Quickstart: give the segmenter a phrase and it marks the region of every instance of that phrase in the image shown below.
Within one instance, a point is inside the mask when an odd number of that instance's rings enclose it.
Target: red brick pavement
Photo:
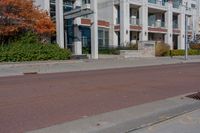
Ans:
[[[147,67],[129,68],[104,70],[79,72],[33,75],[19,76],[0,78],[0,133],[20,133],[31,130],[45,127],[64,122],[82,118],[86,116],[90,116],[106,112],[120,109],[157,100],[166,98],[186,93],[200,90],[200,63],[194,63],[190,64],[183,64]]]

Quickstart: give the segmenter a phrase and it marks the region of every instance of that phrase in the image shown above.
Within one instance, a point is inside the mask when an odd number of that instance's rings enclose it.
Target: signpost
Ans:
[[[185,60],[188,60],[188,17],[189,16],[185,15]]]
[[[182,6],[186,8],[184,9],[185,15],[185,60],[188,60],[188,17],[186,13],[186,12],[188,5],[188,1],[187,0],[183,0],[182,2]]]

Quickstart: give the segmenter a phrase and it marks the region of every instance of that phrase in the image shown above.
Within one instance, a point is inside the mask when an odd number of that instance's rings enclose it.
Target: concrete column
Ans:
[[[63,0],[56,0],[56,28],[57,42],[60,47],[62,48],[66,47],[64,45],[64,24],[63,9]]]
[[[147,0],[143,0],[143,4],[140,8],[139,11],[140,23],[142,26],[142,30],[140,34],[140,41],[147,41],[148,39],[148,1]]]
[[[185,49],[185,7],[181,7],[181,15],[180,13],[179,18],[178,22],[179,20],[178,25],[180,26],[181,32],[179,38],[178,49]]]
[[[81,30],[80,32],[79,28],[77,24],[74,28],[75,39],[74,40],[74,54],[77,55],[82,55],[82,43],[81,38],[82,34],[81,36]]]
[[[197,14],[197,9],[193,9],[192,12],[193,12],[192,16],[193,20],[192,18],[193,30],[192,29],[193,33],[193,39],[196,39],[195,35],[198,34],[199,29],[199,25],[198,21],[199,23],[199,18]]]
[[[128,42],[129,43],[130,41],[130,5],[129,0],[120,0],[120,45],[122,46],[126,46]]]
[[[92,16],[92,20],[91,33],[91,58],[94,59],[98,59],[98,15],[97,17],[98,13],[98,9],[96,8],[98,8],[97,4],[97,0],[91,0],[91,8],[93,11],[94,12]]]
[[[172,8],[172,4],[170,1],[167,6],[168,6],[168,9],[166,13],[165,14],[165,25],[168,30],[166,35],[165,33],[165,44],[166,42],[169,46],[170,44],[170,48],[173,49],[173,22],[172,24],[173,20],[173,15]]]
[[[118,45],[118,37],[115,31],[115,25],[117,24],[118,14],[118,8],[115,7],[114,2],[113,0],[112,5],[112,14],[111,27],[109,31],[110,33],[109,32],[110,40],[110,44],[115,47],[119,46]]]
[[[79,28],[79,26],[81,22],[81,18],[79,17],[80,18],[75,18],[74,23],[74,35],[75,39],[74,40],[74,45],[73,43],[74,47],[74,54],[77,55],[82,55],[82,42],[81,38],[82,36],[81,32]],[[77,0],[74,4],[74,8],[76,8],[78,5],[80,7],[82,4],[80,0]]]

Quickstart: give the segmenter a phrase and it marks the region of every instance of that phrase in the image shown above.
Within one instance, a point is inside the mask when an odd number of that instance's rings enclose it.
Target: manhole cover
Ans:
[[[192,94],[188,96],[185,97],[191,98],[196,100],[200,100],[200,92],[197,93],[193,94]]]

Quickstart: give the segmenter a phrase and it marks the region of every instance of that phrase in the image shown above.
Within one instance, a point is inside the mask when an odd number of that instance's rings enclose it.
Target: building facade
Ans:
[[[123,45],[127,45],[127,43],[135,43],[138,41],[145,41],[149,40],[158,41],[162,41],[170,45],[171,49],[185,49],[185,37],[188,33],[188,39],[193,39],[199,33],[198,29],[199,25],[198,26],[199,16],[199,1],[195,0],[145,0],[101,0],[99,2],[99,18],[108,21],[110,24],[110,45],[117,45],[115,46]],[[187,26],[188,32],[186,35],[185,29],[186,25],[185,21],[187,15]]]
[[[56,21],[57,25],[57,41],[61,47],[73,47],[75,54],[82,54],[82,47],[96,47],[90,50],[98,51],[98,47],[102,47],[113,46],[111,47],[125,46],[131,43],[133,44],[139,41],[148,41],[146,40],[160,41],[164,42],[170,45],[171,49],[185,49],[185,39],[187,35],[189,39],[193,40],[198,33],[199,35],[199,0],[36,0],[36,4],[40,6],[43,9],[47,10],[51,16]],[[85,6],[85,5],[89,5],[94,14],[88,15],[83,16],[71,19],[64,19],[65,13]]]

